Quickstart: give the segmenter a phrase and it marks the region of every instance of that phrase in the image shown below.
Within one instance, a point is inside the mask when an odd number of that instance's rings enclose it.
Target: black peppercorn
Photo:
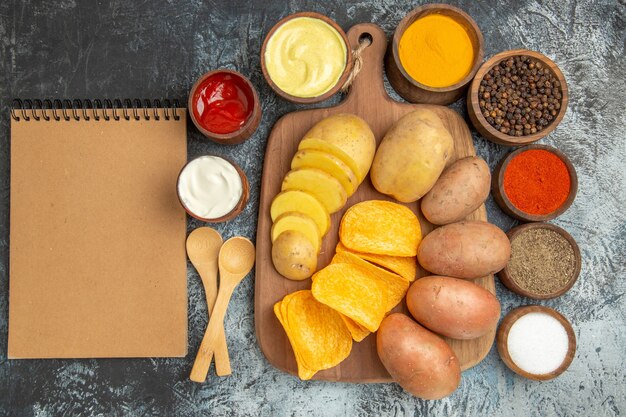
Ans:
[[[560,108],[562,95],[560,83],[543,63],[527,56],[514,56],[503,60],[490,69],[481,81],[479,89],[480,100],[479,105],[482,114],[490,125],[501,132],[513,136],[520,136],[533,134],[542,130],[552,122],[556,117]]]

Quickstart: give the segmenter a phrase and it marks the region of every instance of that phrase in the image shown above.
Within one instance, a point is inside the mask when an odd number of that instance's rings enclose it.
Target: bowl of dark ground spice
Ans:
[[[565,212],[572,204],[576,196],[578,184],[577,176],[574,166],[564,153],[553,147],[545,145],[530,145],[516,149],[506,155],[497,165],[492,176],[492,193],[496,202],[505,213],[517,219],[528,222],[547,221],[555,218]]]
[[[476,130],[484,137],[500,145],[517,146],[532,143],[542,138],[555,129],[564,116],[568,102],[568,90],[564,76],[556,64],[541,53],[529,50],[519,49],[504,52],[497,54],[484,63],[477,72],[468,91],[468,114]]]
[[[506,267],[498,273],[501,282],[510,290],[520,295],[535,299],[550,299],[560,296],[570,289],[577,280],[581,267],[581,257],[579,248],[572,236],[560,227],[551,224],[538,222],[525,224],[511,229],[507,234],[511,242],[511,257]]]

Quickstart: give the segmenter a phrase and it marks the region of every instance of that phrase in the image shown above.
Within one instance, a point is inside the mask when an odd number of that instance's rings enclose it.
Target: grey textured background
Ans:
[[[194,128],[189,128],[189,157],[208,152],[229,156],[243,167],[251,181],[251,202],[238,219],[218,226],[225,238],[240,234],[254,239],[263,153],[269,130],[278,117],[297,108],[274,95],[262,78],[258,55],[264,35],[278,19],[292,12],[312,10],[332,16],[344,29],[361,22],[376,22],[390,35],[401,18],[418,3],[387,0],[346,2],[294,0],[210,1],[1,1],[0,9],[0,416],[142,416],[251,415],[284,416],[410,415],[467,416],[616,416],[626,414],[625,337],[626,223],[626,172],[625,1],[460,1],[456,4],[472,15],[484,33],[486,57],[508,48],[538,49],[558,63],[567,78],[571,95],[568,112],[559,127],[541,143],[554,145],[569,155],[578,170],[579,194],[571,209],[554,222],[569,231],[579,243],[583,258],[582,274],[571,291],[558,299],[539,303],[560,310],[573,323],[579,343],[577,354],[569,370],[554,381],[541,383],[525,380],[506,369],[494,348],[481,364],[463,374],[461,386],[452,396],[440,401],[422,401],[407,395],[396,384],[364,385],[300,381],[271,367],[255,343],[253,307],[253,280],[249,277],[236,291],[226,322],[234,372],[230,378],[213,379],[201,386],[186,379],[207,318],[198,276],[189,268],[189,355],[182,359],[8,361],[6,357],[8,284],[9,164],[9,108],[12,98],[113,98],[117,97],[176,98],[184,101],[195,78],[207,70],[221,67],[234,68],[248,75],[259,90],[264,113],[261,126],[253,138],[240,146],[225,148],[205,142]],[[508,150],[474,135],[477,152],[493,167]],[[533,302],[512,294],[497,282],[504,313],[517,306]],[[517,224],[488,200],[489,219],[505,230]],[[463,100],[452,107],[465,114]],[[190,230],[201,224],[190,220]]]

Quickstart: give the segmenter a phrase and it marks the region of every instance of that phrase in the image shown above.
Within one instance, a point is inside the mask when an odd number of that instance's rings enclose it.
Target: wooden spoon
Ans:
[[[204,382],[206,378],[214,352],[218,344],[219,329],[223,327],[223,322],[228,304],[235,288],[249,272],[253,267],[255,260],[255,247],[251,241],[242,237],[233,237],[225,242],[220,249],[219,254],[220,287],[215,305],[211,315],[207,330],[202,341],[191,372],[190,379],[195,382]]]
[[[187,255],[196,269],[201,278],[205,293],[209,316],[213,316],[213,311],[218,291],[218,261],[219,251],[223,242],[221,235],[215,230],[209,227],[199,227],[190,233],[186,242]],[[226,340],[223,325],[219,330],[217,344],[215,351],[215,368],[217,376],[226,376],[231,374],[231,370]]]

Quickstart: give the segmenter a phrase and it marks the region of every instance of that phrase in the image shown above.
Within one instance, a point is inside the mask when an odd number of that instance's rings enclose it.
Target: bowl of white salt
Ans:
[[[574,331],[569,321],[559,313],[551,308],[535,305],[530,305],[517,308],[509,312],[502,321],[497,333],[497,348],[504,363],[513,371],[523,377],[534,380],[543,381],[555,378],[564,372],[570,365],[575,355],[576,349],[576,340]]]

